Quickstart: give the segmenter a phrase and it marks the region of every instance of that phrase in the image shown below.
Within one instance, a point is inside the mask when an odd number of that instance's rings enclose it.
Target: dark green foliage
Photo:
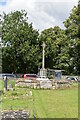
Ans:
[[[74,8],[73,7],[72,11],[69,17],[64,23],[64,24],[66,28],[65,32],[67,37],[68,43],[69,43],[67,47],[69,56],[69,63],[71,60],[71,63],[69,65],[69,70],[68,68],[69,73],[80,74],[80,4],[78,4],[77,8],[75,5]]]
[[[46,44],[46,67],[49,68],[60,68],[61,70],[62,66],[58,66],[61,64],[60,61],[60,56],[63,52],[62,48],[66,47],[65,46],[66,41],[65,41],[64,37],[65,39],[65,34],[64,30],[62,30],[57,26],[53,27],[55,28],[50,28],[43,31],[42,32],[40,38],[43,42],[44,40]]]
[[[2,50],[3,50],[3,60],[2,58],[3,62],[2,67],[3,72],[8,72],[21,73],[32,72],[37,71],[38,61],[38,53],[39,53],[37,41],[38,37],[38,31],[33,29],[32,24],[33,23],[29,24],[28,25],[27,18],[28,20],[27,15],[28,14],[24,11],[14,11],[16,12],[11,12],[11,13],[6,15],[5,13],[4,16],[4,20],[2,26],[2,42],[4,46]]]
[[[65,30],[60,29],[58,26],[56,26],[53,28],[46,29],[41,32],[40,39],[38,40],[42,41],[40,42],[41,44],[43,40],[44,41],[45,41],[47,47],[46,48],[46,67],[48,68],[52,68],[61,69],[65,70],[65,74],[70,74],[79,75],[80,73],[80,4],[78,4],[77,8],[75,5],[74,8],[73,7],[72,11],[69,17],[64,23],[64,24],[66,28]]]
[[[62,29],[58,26],[53,27],[55,28],[49,28],[42,31],[40,35],[39,34],[37,30],[33,29],[32,23],[29,24],[27,21],[28,20],[26,11],[21,10],[23,11],[16,11],[12,12],[9,14],[4,14],[3,17],[2,27],[0,25],[0,30],[2,29],[2,42],[4,47],[2,49],[2,62],[3,60],[2,67],[2,71],[5,72],[24,73],[37,73],[38,71],[38,67],[42,68],[41,67],[42,59],[42,44],[44,40],[46,44],[45,59],[46,64],[45,65],[46,68],[58,69],[62,69],[65,70],[65,74],[70,74],[79,75],[80,73],[80,1],[79,1],[77,6],[74,6],[71,13],[70,14],[69,19],[68,17],[64,23],[65,29],[65,30]]]

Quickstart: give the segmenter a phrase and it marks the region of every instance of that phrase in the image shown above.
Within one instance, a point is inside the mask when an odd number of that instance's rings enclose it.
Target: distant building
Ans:
[[[48,69],[48,75],[49,75],[53,74],[53,78],[56,80],[60,80],[62,77],[62,71],[65,71],[63,70],[58,70],[52,69]]]

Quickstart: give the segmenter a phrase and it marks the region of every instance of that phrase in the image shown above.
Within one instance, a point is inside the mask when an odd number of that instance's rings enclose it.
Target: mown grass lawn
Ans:
[[[60,90],[40,90],[25,88],[19,88],[15,87],[15,91],[8,91],[2,94],[2,110],[22,110],[24,109],[29,111],[31,115],[29,116],[32,117],[33,117],[33,111],[34,113],[35,114],[37,118],[78,118],[78,86],[75,84],[76,85],[71,88],[66,89],[62,90],[58,89]],[[31,89],[33,93],[33,96],[30,96],[29,92],[30,92]],[[12,82],[13,84],[14,86],[14,82]],[[10,83],[9,81],[8,85]],[[3,87],[3,82],[2,85]]]
[[[76,88],[72,88],[74,89],[58,90],[53,90],[55,91],[49,90],[34,90],[34,109],[35,113],[38,118],[78,118],[78,89]]]

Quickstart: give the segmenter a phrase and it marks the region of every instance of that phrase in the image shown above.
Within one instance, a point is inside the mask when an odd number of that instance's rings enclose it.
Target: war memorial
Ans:
[[[52,80],[51,81],[48,77],[47,69],[46,71],[45,64],[45,48],[46,46],[44,42],[43,41],[42,48],[43,48],[42,55],[42,68],[41,68],[39,72],[38,70],[38,78],[37,78],[34,80],[28,79],[30,80],[25,79],[25,80],[20,79],[16,81],[16,86],[24,86],[22,87],[26,86],[30,88],[41,89],[55,89],[62,88],[71,87],[71,82],[70,82],[65,79],[66,80],[62,79],[62,71],[65,71],[63,70],[55,70],[49,69],[49,73],[50,71],[54,72],[54,79]]]

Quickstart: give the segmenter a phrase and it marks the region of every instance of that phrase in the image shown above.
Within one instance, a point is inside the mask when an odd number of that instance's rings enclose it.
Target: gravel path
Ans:
[[[2,114],[2,119],[0,120],[28,120],[29,116],[30,116],[29,113],[30,112],[24,111],[3,111]]]

